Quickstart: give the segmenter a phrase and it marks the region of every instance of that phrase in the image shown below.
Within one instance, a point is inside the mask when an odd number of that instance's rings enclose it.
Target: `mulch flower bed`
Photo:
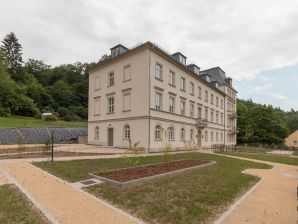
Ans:
[[[192,167],[205,164],[210,162],[211,161],[196,160],[192,159],[189,159],[185,160],[172,161],[169,163],[164,163],[154,164],[142,166],[132,167],[116,170],[105,172],[94,173],[94,175],[105,178],[120,182],[124,182],[138,179],[152,176],[169,172],[178,170]]]

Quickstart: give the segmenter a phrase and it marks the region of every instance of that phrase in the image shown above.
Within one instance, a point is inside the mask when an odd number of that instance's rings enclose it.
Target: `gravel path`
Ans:
[[[297,224],[298,218],[297,205],[298,168],[297,166],[293,166],[256,160],[243,158],[239,157],[239,159],[244,159],[260,163],[266,163],[274,166],[274,169],[248,169],[243,172],[245,173],[258,176],[262,178],[262,180],[251,194],[240,203],[241,204],[229,213],[225,219],[218,223],[233,224],[240,224],[244,223],[251,224]]]
[[[56,219],[59,223],[80,224],[101,223],[126,224],[137,223],[137,220],[123,212],[92,196],[71,186],[65,182],[53,176],[26,162],[18,162],[16,163],[2,163],[1,166],[28,192],[38,201],[40,205]]]

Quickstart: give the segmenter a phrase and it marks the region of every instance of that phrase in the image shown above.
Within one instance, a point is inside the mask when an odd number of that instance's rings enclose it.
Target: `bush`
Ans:
[[[58,120],[57,115],[56,117],[53,113],[52,115],[48,115],[44,117],[44,120],[47,121],[57,121]]]
[[[57,111],[60,117],[63,118],[71,113],[69,111],[67,108],[63,107],[59,107]]]
[[[0,107],[0,116],[5,117],[9,117],[10,115],[10,109],[8,108]]]
[[[72,106],[74,107],[70,107],[71,114],[76,115],[82,118],[83,119],[87,119],[88,117],[88,109],[82,106]]]
[[[81,121],[83,120],[79,117],[75,115],[69,115],[71,114],[67,115],[63,118],[65,122],[66,121],[70,122],[73,121]]]

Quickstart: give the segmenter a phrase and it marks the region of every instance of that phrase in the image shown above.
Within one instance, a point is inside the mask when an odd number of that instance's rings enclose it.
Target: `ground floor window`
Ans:
[[[183,141],[185,140],[185,129],[183,128],[181,128],[180,133],[180,140]]]
[[[95,127],[95,139],[99,139],[99,127],[97,127],[99,126]]]
[[[193,129],[190,129],[190,140],[193,141],[193,137],[194,133]]]
[[[155,130],[155,140],[159,140],[157,141],[161,140],[161,126],[160,125],[156,125]]]
[[[168,130],[168,137],[169,141],[174,141],[174,127],[169,127]]]
[[[130,133],[130,126],[129,125],[125,125],[124,128],[124,139],[130,139],[131,138]]]

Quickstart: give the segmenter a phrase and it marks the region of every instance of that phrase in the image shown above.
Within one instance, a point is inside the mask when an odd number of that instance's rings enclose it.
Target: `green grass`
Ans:
[[[241,157],[253,159],[259,160],[272,162],[285,164],[290,165],[298,165],[298,158],[291,157],[287,155],[278,155],[261,153],[255,154],[246,153],[238,152],[225,152],[227,153],[222,153],[224,154]]]
[[[0,223],[19,224],[19,223],[26,224],[42,224],[49,223],[38,210],[34,207],[32,203],[28,201],[26,197],[13,185],[2,185],[0,188]]]
[[[0,128],[12,128],[31,127],[87,127],[87,122],[68,122],[60,120],[56,121],[46,121],[29,117],[0,117]]]
[[[213,220],[215,216],[221,213],[225,207],[255,184],[259,179],[258,177],[240,173],[241,171],[250,168],[270,168],[270,166],[261,163],[257,163],[225,157],[218,155],[199,153],[193,153],[192,158],[197,159],[218,161],[215,165],[186,172],[175,176],[164,178],[144,184],[129,187],[123,189],[115,188],[105,184],[88,187],[85,190],[116,205],[117,206],[134,214],[149,223],[184,223],[205,223]],[[47,162],[33,163],[35,165],[44,169],[57,176],[70,181],[76,181],[89,178],[88,172],[98,171],[101,169],[114,169],[128,166],[123,158],[105,159],[70,161],[59,161],[52,164]],[[141,163],[146,164],[154,163],[163,161],[163,156],[153,156],[151,157],[142,158]],[[187,158],[188,154],[175,154],[172,159],[180,159]]]
[[[272,151],[273,149],[266,148],[256,147],[248,147],[238,146],[237,148],[237,152],[253,153],[264,153]]]

